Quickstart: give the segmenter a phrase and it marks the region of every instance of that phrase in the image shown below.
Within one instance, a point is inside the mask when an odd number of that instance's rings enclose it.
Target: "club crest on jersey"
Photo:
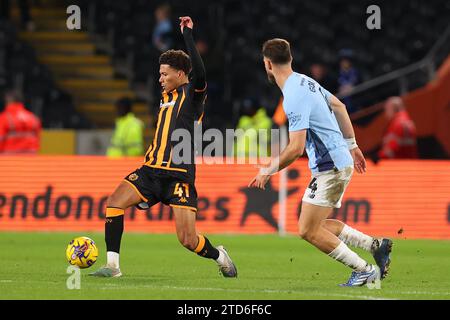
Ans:
[[[137,174],[133,173],[129,175],[128,178],[130,181],[134,181],[138,179],[139,177]]]
[[[300,114],[296,114],[293,112],[289,112],[287,115],[287,116],[290,126],[294,127],[297,123],[301,121],[301,117],[302,118]]]

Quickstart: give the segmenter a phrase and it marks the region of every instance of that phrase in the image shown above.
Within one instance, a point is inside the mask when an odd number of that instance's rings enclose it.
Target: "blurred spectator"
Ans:
[[[209,51],[209,47],[208,44],[205,39],[201,38],[199,38],[196,42],[196,47],[200,55],[203,56],[207,55]]]
[[[227,108],[223,108],[223,103],[224,99],[223,95],[224,91],[224,87],[222,81],[224,72],[224,62],[223,55],[217,45],[212,44],[204,34],[200,33],[196,37],[196,46],[203,60],[206,69],[208,90],[207,107],[211,112],[205,120],[204,125],[208,126],[210,122],[214,122],[216,127],[221,127],[226,125],[228,122],[223,120],[230,120],[228,125],[232,125],[231,118],[231,114]]]
[[[255,99],[247,99],[243,101],[242,108],[242,115],[237,125],[236,129],[241,129],[245,132],[244,136],[238,138],[235,145],[235,154],[255,157],[260,155],[260,147],[264,148],[265,145],[266,155],[270,156],[270,131],[272,127],[272,121],[270,117],[268,117],[265,109],[259,106],[259,102]],[[259,130],[266,130],[266,135],[259,134]]]
[[[172,48],[173,44],[173,33],[172,35],[173,28],[170,19],[170,7],[168,4],[164,4],[160,6],[155,10],[156,24],[153,31],[152,37],[152,41],[155,48],[162,52]]]
[[[35,25],[31,18],[29,10],[29,1],[27,0],[19,0],[18,3],[21,15],[21,24],[22,28],[27,30],[30,31],[34,31],[35,27]],[[0,3],[0,15],[1,19],[9,20],[10,18],[11,4],[11,0],[1,0]]]
[[[196,46],[199,53],[202,57],[204,61],[206,70],[208,75],[208,79],[213,78],[210,80],[208,80],[208,95],[210,90],[211,81],[215,81],[223,75],[223,55],[218,47],[211,47],[209,41],[204,35],[201,34],[197,36]]]
[[[162,4],[156,8],[154,13],[156,21],[152,34],[152,40],[153,48],[150,60],[154,62],[152,69],[157,74],[152,82],[151,90],[154,97],[159,97],[161,90],[160,84],[158,80],[159,78],[159,64],[158,62],[160,54],[174,47],[175,40],[173,31],[174,31],[171,21],[171,7],[167,4]],[[158,112],[156,104],[149,105],[151,113],[156,113]]]
[[[5,154],[34,154],[39,151],[40,143],[41,122],[39,118],[25,108],[23,101],[24,101],[22,94],[20,92],[13,90],[8,90],[5,94],[5,102],[6,106],[4,111],[0,115],[0,153]]]
[[[143,155],[143,131],[144,127],[143,122],[132,113],[132,101],[128,98],[121,98],[116,103],[116,108],[118,116],[116,120],[115,129],[111,141],[111,145],[107,151],[107,155],[111,157],[132,156],[139,156]]]
[[[418,156],[415,125],[409,116],[400,97],[390,97],[385,104],[385,115],[389,122],[387,130],[382,141],[382,147],[378,154],[379,158],[400,159],[409,158],[407,159],[417,158]]]
[[[339,52],[340,62],[340,67],[338,79],[338,93],[343,97],[342,100],[346,106],[349,113],[357,112],[357,107],[353,105],[351,97],[346,97],[359,82],[360,78],[359,73],[353,65],[352,61],[353,57],[353,52],[348,49],[344,49]]]
[[[337,81],[331,77],[326,66],[324,64],[320,63],[313,63],[310,67],[310,68],[309,72],[311,77],[315,80],[323,87],[333,94],[337,92]]]

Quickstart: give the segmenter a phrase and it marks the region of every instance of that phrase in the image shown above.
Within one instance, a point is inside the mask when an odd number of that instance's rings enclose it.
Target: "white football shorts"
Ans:
[[[340,208],[342,199],[354,171],[353,166],[344,168],[341,170],[335,169],[322,172],[312,173],[312,179],[305,191],[302,201],[319,206],[336,208]]]

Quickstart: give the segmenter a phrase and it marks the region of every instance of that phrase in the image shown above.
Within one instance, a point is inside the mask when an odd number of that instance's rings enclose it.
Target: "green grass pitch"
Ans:
[[[224,244],[237,266],[240,275],[236,280],[220,277],[214,261],[199,257],[180,246],[175,235],[135,234],[123,234],[121,260],[122,278],[107,279],[90,277],[86,275],[106,262],[106,253],[102,233],[18,233],[0,232],[0,299],[194,299],[405,299],[450,299],[450,241],[396,240],[393,247],[391,273],[381,284],[381,289],[357,288],[341,288],[336,285],[346,281],[350,274],[350,270],[323,254],[304,241],[292,236],[280,237],[273,235],[252,236],[248,235],[208,235],[214,245]],[[72,237],[87,235],[98,243],[100,254],[99,259],[92,268],[81,270],[81,289],[69,290],[66,285],[68,264],[65,259],[65,247]],[[372,258],[368,253],[357,250],[360,255],[372,262]]]

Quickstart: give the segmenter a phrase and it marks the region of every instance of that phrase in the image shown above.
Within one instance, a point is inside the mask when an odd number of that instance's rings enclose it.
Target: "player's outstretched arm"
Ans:
[[[338,122],[341,131],[345,139],[352,138],[356,137],[355,136],[354,130],[349,116],[345,105],[337,98],[333,95],[331,95],[330,99],[329,97],[329,102]]]
[[[289,132],[289,142],[285,149],[281,152],[280,156],[272,160],[268,167],[261,168],[258,174],[251,181],[248,185],[248,187],[255,187],[260,188],[264,190],[267,183],[271,176],[285,168],[300,157],[303,153],[305,148],[306,140],[306,129],[302,130],[294,131]]]
[[[193,22],[191,18],[187,16],[178,18],[180,19],[180,29],[183,35],[186,47],[187,47],[188,53],[191,59],[192,67],[194,88],[197,90],[204,90],[206,87],[206,73],[204,65],[201,57],[196,47],[193,37],[192,33],[193,27]]]
[[[347,141],[349,145],[350,152],[353,158],[355,170],[359,173],[364,173],[366,170],[366,162],[363,154],[361,150],[357,147],[356,143],[354,130],[349,116],[345,105],[337,98],[333,94],[328,100],[338,122],[341,131],[344,137]]]

